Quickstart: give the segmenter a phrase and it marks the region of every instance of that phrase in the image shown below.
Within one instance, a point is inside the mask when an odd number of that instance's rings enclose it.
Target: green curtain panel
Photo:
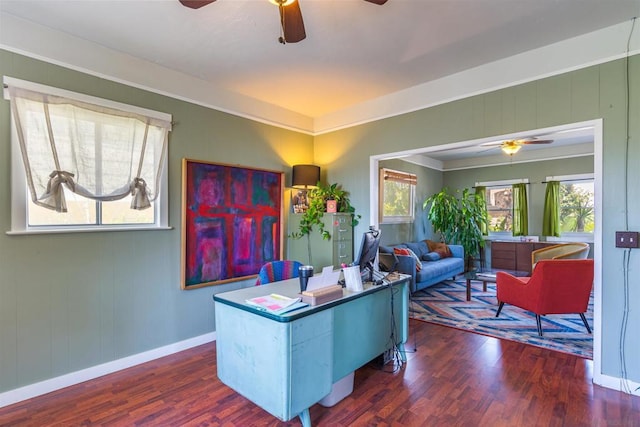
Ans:
[[[543,216],[542,234],[545,236],[551,236],[560,237],[560,211],[559,207],[560,203],[560,181],[549,181],[546,186],[545,198]]]
[[[512,232],[513,236],[524,236],[528,235],[528,209],[526,184],[522,183],[517,184],[513,184],[512,188],[513,198],[513,227]]]
[[[481,201],[483,208],[485,212],[485,217],[487,216],[486,209],[486,187],[484,186],[478,186],[476,187],[475,188],[475,195],[476,193],[478,199]],[[485,221],[484,223],[480,224],[480,228],[483,235],[488,235],[488,222]]]

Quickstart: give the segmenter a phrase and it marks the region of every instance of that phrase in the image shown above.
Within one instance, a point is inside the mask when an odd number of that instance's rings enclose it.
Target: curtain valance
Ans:
[[[414,174],[383,168],[382,171],[384,180],[412,185],[417,185],[417,176]]]
[[[171,121],[133,111],[129,111],[92,103],[70,97],[54,95],[13,86],[9,86],[9,96],[31,198],[35,204],[61,212],[66,212],[65,189],[93,200],[104,201],[118,200],[131,195],[131,209],[147,209],[157,197],[160,189],[160,180],[167,150],[168,133],[171,129]]]

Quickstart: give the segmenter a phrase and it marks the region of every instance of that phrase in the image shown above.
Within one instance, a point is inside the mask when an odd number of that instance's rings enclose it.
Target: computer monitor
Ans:
[[[380,230],[376,230],[371,226],[369,230],[363,234],[359,255],[354,264],[359,266],[362,277],[366,281],[373,282],[375,263],[380,242],[381,234]]]

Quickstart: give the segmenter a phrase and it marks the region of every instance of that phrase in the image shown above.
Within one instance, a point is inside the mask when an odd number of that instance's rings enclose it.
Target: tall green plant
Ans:
[[[439,192],[427,198],[423,203],[423,210],[429,207],[428,216],[435,232],[440,232],[446,243],[459,244],[463,246],[467,258],[475,256],[479,253],[479,248],[484,246],[482,227],[487,224],[487,214],[484,200],[478,195],[465,188],[458,198],[445,187]]]

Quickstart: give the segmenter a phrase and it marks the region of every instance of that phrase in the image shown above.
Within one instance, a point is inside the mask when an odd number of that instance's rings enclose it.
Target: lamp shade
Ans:
[[[320,167],[315,165],[304,164],[302,165],[294,165],[292,172],[292,187],[296,188],[300,188],[315,187],[320,179]]]

